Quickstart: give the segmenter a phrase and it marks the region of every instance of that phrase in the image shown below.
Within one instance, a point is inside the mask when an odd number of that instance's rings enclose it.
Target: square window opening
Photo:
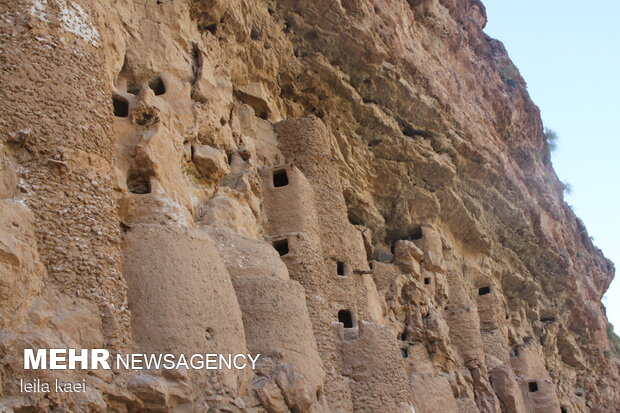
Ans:
[[[287,174],[285,170],[281,170],[277,171],[273,171],[273,186],[277,188],[278,187],[282,187],[286,186],[290,183],[289,182]]]
[[[289,248],[288,239],[283,239],[279,240],[273,241],[272,245],[276,250],[280,256],[284,256],[288,254],[289,252]]]
[[[165,94],[166,90],[165,91],[165,86],[161,78],[158,77],[150,82],[149,81],[149,86],[156,96],[159,96]]]

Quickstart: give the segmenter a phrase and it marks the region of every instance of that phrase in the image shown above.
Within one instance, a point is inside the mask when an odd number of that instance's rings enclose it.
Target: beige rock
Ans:
[[[192,93],[192,99],[202,103],[210,103],[214,105],[219,105],[230,110],[232,105],[232,96],[233,90],[232,85],[229,80],[215,75],[215,70],[208,56],[200,50],[197,50],[197,58],[198,72],[194,81]]]
[[[128,381],[128,388],[141,399],[146,408],[163,408],[170,407],[170,403],[165,384],[161,378],[156,377],[149,375],[132,375]]]
[[[194,144],[192,147],[192,160],[201,176],[211,181],[216,181],[230,172],[225,152],[206,145]]]
[[[443,375],[429,374],[431,375],[413,375],[410,379],[412,389],[415,411],[421,413],[440,413],[458,411],[458,409],[452,393],[448,379]]]
[[[254,110],[257,116],[263,119],[278,120],[279,114],[277,110],[273,105],[269,92],[267,91],[262,83],[250,83],[250,84],[234,87],[234,93],[242,102],[251,106]]]
[[[16,172],[12,163],[4,153],[2,148],[0,145],[0,199],[11,198],[15,196],[18,184],[18,180]]]
[[[270,413],[285,413],[289,411],[288,407],[281,392],[274,379],[266,377],[260,377],[253,384],[252,388],[257,394],[262,406]]]
[[[309,411],[310,407],[315,399],[315,393],[312,388],[305,379],[294,367],[286,365],[280,365],[272,374],[272,375],[278,387],[281,391],[290,409],[294,411]]]
[[[491,382],[495,392],[500,400],[504,410],[508,413],[516,413],[525,411],[524,401],[519,386],[511,369],[505,366],[501,366],[494,369],[490,372],[491,376]]]
[[[423,260],[424,254],[421,249],[416,246],[413,242],[406,240],[400,240],[395,243],[394,256],[394,261],[404,273],[420,274],[420,267],[419,262]]]
[[[23,316],[28,307],[31,300],[39,295],[43,288],[45,270],[40,260],[35,235],[33,229],[33,216],[30,210],[21,203],[5,199],[0,199],[0,315],[1,321],[4,326],[12,325]]]
[[[423,225],[420,230],[422,234],[421,238],[414,241],[414,243],[424,252],[424,265],[427,270],[432,271],[443,271],[443,245],[439,233],[432,227],[428,225]]]
[[[202,205],[204,212],[199,222],[221,228],[227,228],[242,236],[254,238],[259,237],[259,232],[257,220],[252,211],[244,202],[237,199],[237,196],[231,195],[229,191],[221,191]]]

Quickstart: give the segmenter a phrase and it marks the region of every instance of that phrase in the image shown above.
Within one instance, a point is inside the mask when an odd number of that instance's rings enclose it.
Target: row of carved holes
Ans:
[[[339,322],[343,323],[344,328],[353,328],[353,324],[351,312],[347,310],[340,310],[338,313],[338,318]],[[281,240],[277,240],[272,243],[273,246],[281,257],[289,253],[288,239],[282,239]],[[338,262],[337,269],[338,275],[344,275],[344,262]]]
[[[273,187],[282,187],[288,185],[289,181],[285,170],[273,171]],[[273,246],[278,252],[280,256],[286,255],[289,251],[287,239],[282,240],[274,241]],[[422,226],[416,226],[408,238],[411,240],[420,240],[423,236]],[[342,276],[346,276],[344,262],[338,261],[337,264],[337,275]],[[341,320],[341,314],[349,313],[345,310],[341,310],[338,315],[339,321],[344,323],[346,328],[352,328],[352,322],[349,324],[345,322]],[[479,287],[479,295],[486,295],[490,293],[490,287]],[[406,347],[401,349],[401,352],[404,358],[408,358],[408,351]],[[424,284],[429,285],[431,281],[428,277],[424,279]],[[346,327],[350,325],[351,327]]]
[[[272,245],[277,252],[281,256],[286,256],[289,252],[289,248],[288,239],[282,239],[278,240],[272,241]],[[336,270],[338,276],[346,276],[346,272],[345,263],[341,261],[337,261]]]
[[[279,170],[273,172],[272,180],[274,188],[283,187],[287,186],[289,182],[287,174],[285,170]],[[353,319],[350,310],[340,310],[338,313],[338,321],[343,324],[344,328],[348,329],[353,328]],[[286,239],[273,241],[272,245],[281,256],[287,255],[289,251],[288,240]],[[345,267],[345,263],[341,261],[338,261],[336,267],[337,275],[342,276],[346,276]]]
[[[285,170],[279,170],[273,172],[273,184],[274,188],[287,186],[289,182],[287,174]],[[278,252],[280,256],[286,255],[289,251],[288,246],[288,240],[277,240],[279,241],[274,241],[273,246]],[[337,275],[342,276],[346,276],[345,270],[345,266],[344,262],[338,261],[337,264]]]
[[[289,181],[285,170],[273,171],[273,187],[282,187],[288,185]],[[286,255],[289,251],[287,239],[274,241],[273,245],[280,256]],[[416,226],[408,238],[411,240],[417,240],[423,237],[422,226]],[[350,313],[345,310],[341,310],[338,315],[340,322],[343,322],[346,328],[352,328],[352,322],[348,323],[345,314],[349,314],[348,317],[350,317]],[[345,262],[337,261],[337,275],[341,276],[345,276]],[[490,287],[483,287],[479,289],[479,295],[485,295],[490,293]],[[402,348],[401,351],[404,358],[408,357],[408,352],[407,348]],[[429,285],[431,280],[428,278],[424,278],[424,284]],[[345,320],[345,322],[341,320],[341,313]],[[347,327],[349,324],[351,327]]]

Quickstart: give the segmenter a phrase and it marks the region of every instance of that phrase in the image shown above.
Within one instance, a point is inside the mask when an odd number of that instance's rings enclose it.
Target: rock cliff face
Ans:
[[[78,411],[263,412],[614,412],[620,409],[620,365],[607,336],[608,326],[601,300],[615,269],[592,243],[584,227],[562,199],[563,188],[553,171],[538,112],[501,43],[484,35],[485,8],[478,0],[256,0],[16,0],[0,4],[0,137],[0,327],[0,410],[12,412]],[[261,353],[256,370],[146,372],[22,370],[23,348],[108,348],[115,352]],[[21,393],[18,379],[87,380],[85,393]]]

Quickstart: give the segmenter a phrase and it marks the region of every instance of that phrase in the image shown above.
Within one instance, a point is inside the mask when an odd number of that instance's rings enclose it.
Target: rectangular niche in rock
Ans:
[[[159,96],[165,94],[166,90],[165,91],[165,86],[161,78],[158,77],[150,82],[149,83],[149,88],[153,91],[156,96]]]
[[[286,239],[275,240],[272,244],[280,256],[284,256],[288,254],[289,252],[289,248],[288,239],[284,238]]]
[[[353,321],[351,312],[349,310],[343,309],[338,312],[338,321],[343,324],[344,328],[347,329],[353,328]]]
[[[150,178],[148,174],[136,168],[133,168],[129,170],[126,181],[129,192],[136,194],[147,194],[151,192]]]
[[[273,186],[277,188],[278,187],[283,187],[288,185],[289,183],[288,177],[286,171],[287,170],[279,170],[273,172]]]
[[[341,261],[338,261],[337,264],[337,275],[340,276],[344,276],[346,275],[345,268],[345,263]]]
[[[119,96],[115,95],[114,95],[112,99],[113,104],[114,116],[119,117],[128,117],[129,113],[129,105],[127,100]]]

